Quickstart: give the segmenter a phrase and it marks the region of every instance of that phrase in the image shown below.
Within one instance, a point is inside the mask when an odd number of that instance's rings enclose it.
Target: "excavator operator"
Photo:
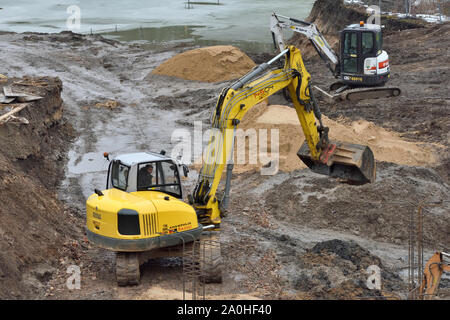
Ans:
[[[153,167],[151,164],[147,164],[147,165],[140,169],[139,172],[138,187],[141,188],[147,188],[151,186],[152,184],[153,174]]]

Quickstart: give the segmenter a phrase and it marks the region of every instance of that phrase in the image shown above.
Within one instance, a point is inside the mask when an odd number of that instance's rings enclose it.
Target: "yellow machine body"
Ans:
[[[164,192],[153,190],[137,191],[121,190],[117,188],[110,188],[102,191],[97,191],[86,200],[86,230],[88,239],[99,246],[115,251],[133,252],[146,251],[157,248],[163,248],[193,241],[202,233],[202,227],[198,222],[197,215],[193,207],[176,197]],[[133,174],[132,165],[128,178]],[[134,179],[128,179],[131,183]]]

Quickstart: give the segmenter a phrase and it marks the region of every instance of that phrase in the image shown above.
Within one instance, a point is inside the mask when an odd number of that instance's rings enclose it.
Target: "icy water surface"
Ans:
[[[119,40],[130,41],[147,41],[155,43],[186,41],[195,42],[199,44],[242,43],[257,43],[270,44],[272,40],[269,29],[269,20],[271,12],[276,12],[298,18],[303,18],[307,17],[312,7],[314,0],[288,0],[278,1],[256,0],[219,0],[219,5],[204,5],[194,4],[192,9],[188,9],[185,0],[168,0],[164,1],[152,0],[130,0],[126,1],[112,0],[43,0],[39,1],[31,0],[1,0],[0,5],[0,31],[25,32],[29,31],[42,32],[58,32],[70,29],[75,32],[82,33],[102,33]],[[75,23],[73,6],[79,7],[79,29]],[[67,24],[68,19],[71,29]]]

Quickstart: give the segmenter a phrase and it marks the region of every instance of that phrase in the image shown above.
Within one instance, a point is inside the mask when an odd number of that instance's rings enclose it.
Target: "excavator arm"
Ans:
[[[261,64],[246,75],[222,91],[212,115],[212,129],[208,144],[203,155],[203,166],[200,171],[197,183],[194,189],[191,201],[199,216],[199,222],[219,226],[221,219],[220,213],[227,210],[233,164],[233,153],[236,130],[244,115],[253,107],[275,93],[286,88],[289,92],[306,140],[299,151],[298,155],[313,171],[331,176],[344,177],[364,183],[373,181],[375,174],[375,164],[372,152],[368,147],[337,142],[329,142],[328,137],[328,128],[324,127],[321,120],[321,115],[314,98],[310,83],[311,77],[305,68],[300,51],[295,46],[290,46],[269,62]],[[221,199],[216,195],[225,167],[227,168],[225,191]],[[285,61],[284,67],[280,69],[271,69],[274,63],[284,57]],[[354,175],[352,171],[358,171],[360,175]]]
[[[272,35],[276,46],[282,51],[285,49],[285,45],[282,33],[283,29],[290,29],[307,37],[319,55],[326,64],[336,78],[340,74],[339,58],[338,56],[328,43],[326,39],[314,24],[300,20],[280,15],[273,13],[271,17],[270,23]]]

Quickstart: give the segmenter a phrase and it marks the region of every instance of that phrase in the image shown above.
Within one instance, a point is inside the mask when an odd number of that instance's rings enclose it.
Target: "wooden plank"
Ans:
[[[0,117],[0,124],[1,124],[5,121],[11,116],[17,113],[25,108],[30,105],[32,105],[29,103],[25,103],[15,108],[1,116]]]
[[[42,99],[42,97],[38,96],[29,95],[25,96],[17,97],[16,98],[17,101],[22,103],[26,102],[30,102]]]
[[[3,86],[4,95],[6,98],[4,102],[5,103],[6,103],[6,99],[10,98],[14,98],[19,102],[29,102],[37,100],[42,99],[42,97],[28,94],[27,93],[23,93],[13,92],[11,88],[12,87],[6,86],[4,88]],[[1,95],[0,97],[1,99]]]
[[[10,98],[9,98],[2,94],[0,94],[0,103],[8,104],[14,101],[15,99],[14,97]]]
[[[21,93],[13,92],[11,87],[9,86],[5,86],[4,88],[3,86],[4,95],[8,97],[25,97],[29,95],[25,93]]]

